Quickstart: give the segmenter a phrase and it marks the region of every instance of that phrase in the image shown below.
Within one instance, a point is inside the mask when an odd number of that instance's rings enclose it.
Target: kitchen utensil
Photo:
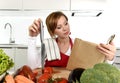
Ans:
[[[40,30],[40,35],[41,47],[41,65],[42,71],[44,68],[44,64],[46,55],[45,52],[45,45],[43,41],[44,41],[44,29],[43,22],[41,22],[40,27],[41,25]]]
[[[107,44],[110,44],[113,40],[115,38],[115,34],[114,34],[110,36],[107,42]]]

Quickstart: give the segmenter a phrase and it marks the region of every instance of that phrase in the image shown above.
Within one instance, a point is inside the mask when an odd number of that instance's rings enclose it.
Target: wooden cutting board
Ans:
[[[66,69],[67,68],[57,67],[53,67],[53,75],[52,73],[53,78],[63,77],[64,78],[68,79],[69,75],[71,71]],[[35,69],[34,72],[39,72],[41,75],[41,68],[37,68],[39,69]]]
[[[62,77],[68,79],[69,75],[71,71],[66,69],[67,68],[52,68],[54,69],[53,78]]]
[[[106,55],[104,55],[97,50],[96,48],[97,44],[92,42],[87,41],[77,38],[76,38],[74,43],[70,57],[68,61],[67,67],[65,67],[69,70],[72,70],[76,68],[85,68],[83,69],[92,68],[95,64],[99,63],[104,62],[105,56]]]

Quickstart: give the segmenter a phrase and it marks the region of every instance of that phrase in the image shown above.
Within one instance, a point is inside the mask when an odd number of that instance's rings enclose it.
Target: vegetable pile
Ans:
[[[120,83],[120,70],[116,67],[110,64],[106,63],[98,63],[100,64],[96,64],[93,68],[90,69],[86,69],[82,74],[80,78],[80,83]]]
[[[0,50],[0,75],[1,75],[9,69],[13,67],[14,65],[14,63],[12,59],[1,49]]]
[[[38,69],[33,70],[27,65],[23,65],[22,67],[18,69],[14,75],[9,75],[11,74],[6,75],[5,78],[2,83],[68,83],[68,80],[64,78],[61,77],[57,78],[58,77],[54,78],[53,78],[52,74],[54,73],[54,69],[51,67],[46,67],[43,69],[43,73],[42,70],[38,70]]]

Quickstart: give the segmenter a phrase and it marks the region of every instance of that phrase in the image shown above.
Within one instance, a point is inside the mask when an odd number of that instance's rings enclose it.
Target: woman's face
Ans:
[[[54,33],[59,37],[61,38],[65,38],[69,36],[70,32],[70,29],[69,24],[65,17],[63,16],[61,16],[57,23],[57,26]]]

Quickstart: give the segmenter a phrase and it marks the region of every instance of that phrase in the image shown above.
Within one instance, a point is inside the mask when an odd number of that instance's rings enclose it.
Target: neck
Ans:
[[[58,36],[58,43],[61,44],[65,44],[69,42],[69,37],[65,38],[59,38]]]

